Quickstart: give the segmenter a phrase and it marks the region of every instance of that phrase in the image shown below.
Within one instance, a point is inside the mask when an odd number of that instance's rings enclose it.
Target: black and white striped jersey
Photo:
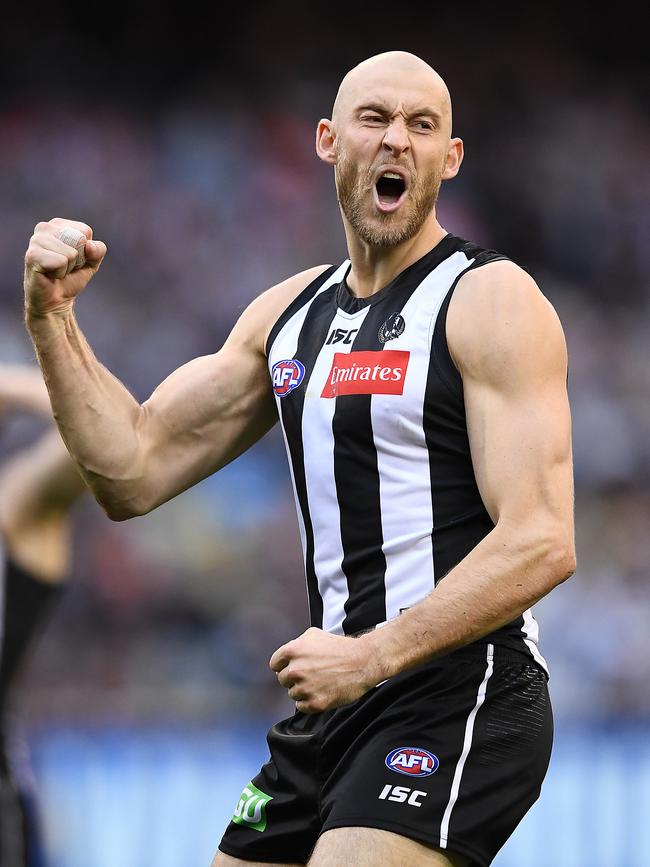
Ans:
[[[451,296],[460,277],[469,270],[505,257],[448,234],[427,254],[398,275],[389,285],[367,299],[354,298],[346,284],[350,261],[326,270],[289,305],[272,329],[267,342],[268,362],[291,469],[303,548],[312,625],[339,634],[354,634],[390,620],[423,598],[494,526],[478,492],[469,446],[461,378],[451,359],[446,340],[446,315]],[[538,627],[529,610],[523,616],[481,640],[524,650],[546,667],[537,647]]]

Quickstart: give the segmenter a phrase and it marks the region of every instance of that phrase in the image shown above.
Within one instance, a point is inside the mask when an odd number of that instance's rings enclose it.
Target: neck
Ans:
[[[438,222],[433,211],[420,231],[412,238],[395,247],[387,248],[372,246],[361,240],[344,217],[343,219],[351,267],[347,280],[348,287],[355,296],[365,298],[376,293],[389,283],[400,273],[431,250],[447,233]]]

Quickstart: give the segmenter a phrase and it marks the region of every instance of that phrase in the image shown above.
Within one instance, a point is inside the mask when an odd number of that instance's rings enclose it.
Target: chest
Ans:
[[[285,432],[300,435],[305,443],[317,448],[329,449],[328,440],[334,441],[337,448],[358,448],[364,445],[389,450],[422,443],[423,414],[429,385],[431,343],[437,300],[424,294],[413,297],[399,309],[393,309],[389,298],[377,305],[369,305],[354,313],[344,311],[334,303],[318,307],[304,317],[297,330],[289,328],[279,335],[269,356],[269,369]]]

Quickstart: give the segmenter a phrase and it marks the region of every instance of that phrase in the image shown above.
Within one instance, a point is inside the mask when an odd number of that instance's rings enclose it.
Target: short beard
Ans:
[[[411,239],[417,234],[435,206],[441,184],[442,170],[434,170],[425,178],[410,183],[408,194],[412,204],[407,220],[393,224],[401,219],[394,214],[378,214],[372,221],[363,215],[364,197],[372,186],[372,172],[368,172],[364,178],[359,174],[354,162],[339,152],[335,171],[339,204],[350,225],[362,241],[371,246],[386,248],[393,248]]]

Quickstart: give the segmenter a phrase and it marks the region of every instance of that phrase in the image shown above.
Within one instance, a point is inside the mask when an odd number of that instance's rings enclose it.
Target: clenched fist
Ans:
[[[355,701],[383,679],[377,656],[369,642],[373,637],[371,633],[357,637],[347,637],[335,635],[311,626],[299,637],[277,649],[270,659],[270,668],[277,674],[278,682],[288,690],[289,697],[295,701],[297,710],[306,713],[316,713],[345,705]]]
[[[60,218],[37,224],[25,256],[24,286],[26,310],[28,314],[39,316],[47,313],[63,311],[71,307],[77,295],[81,292],[100,266],[108,249],[104,243],[93,239],[92,229],[84,223]],[[65,228],[74,230],[88,239],[76,248],[59,237]],[[83,249],[85,263],[77,268],[79,249]],[[72,232],[64,236],[69,239]]]

